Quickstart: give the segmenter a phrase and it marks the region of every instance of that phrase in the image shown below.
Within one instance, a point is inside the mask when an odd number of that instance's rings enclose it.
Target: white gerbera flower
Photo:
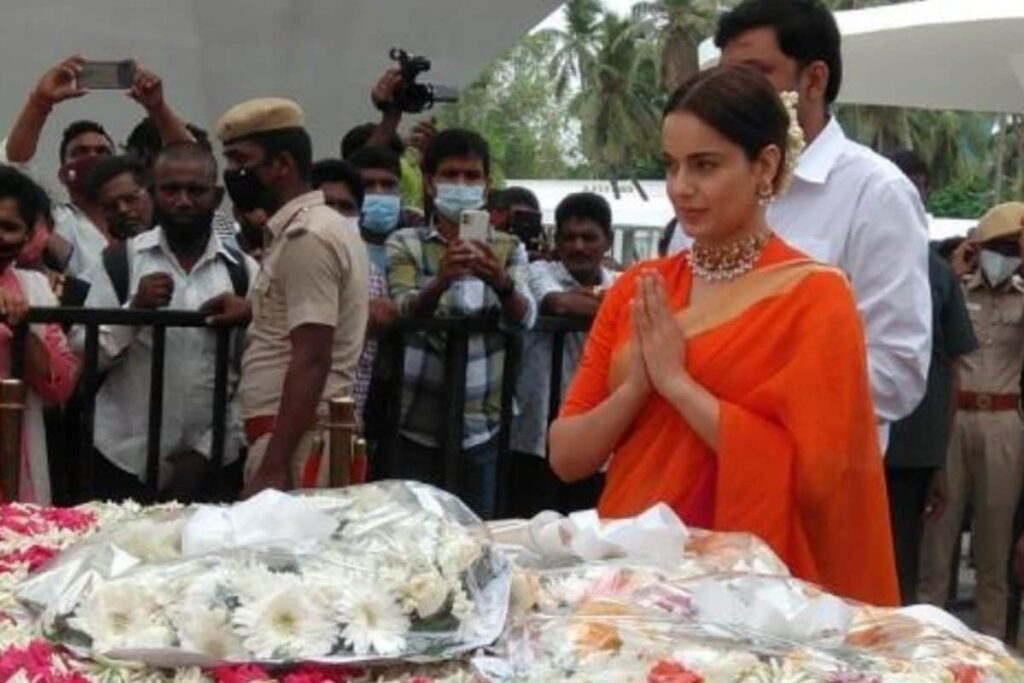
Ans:
[[[92,594],[86,599],[73,618],[69,620],[70,625],[90,636],[97,651],[104,652],[117,649],[140,648],[157,648],[169,646],[173,641],[173,632],[160,616],[158,601],[152,591],[145,587],[131,582],[108,582],[97,587]]]
[[[405,637],[410,627],[410,621],[398,604],[383,591],[370,587],[363,590],[354,589],[337,605],[340,619],[346,624],[342,631],[342,639],[357,655],[365,655],[372,652],[382,655],[392,655],[400,653],[405,646],[406,641]]]
[[[227,610],[220,608],[211,609],[193,608],[182,612],[178,627],[182,649],[195,653],[208,655],[220,659],[240,659],[246,655],[241,642],[232,630]]]
[[[283,659],[305,657],[321,657],[329,653],[337,639],[337,628],[327,611],[311,599],[299,583],[276,590],[263,598],[244,603],[233,615],[233,622],[242,638],[243,646],[256,657],[263,659]]]

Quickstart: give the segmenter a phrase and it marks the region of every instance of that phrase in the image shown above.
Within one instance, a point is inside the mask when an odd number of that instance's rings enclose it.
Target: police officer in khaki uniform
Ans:
[[[288,99],[264,98],[241,103],[223,114],[215,133],[223,143],[227,166],[224,176],[225,186],[236,208],[245,213],[261,207],[268,213],[266,248],[260,270],[251,287],[248,301],[229,296],[219,297],[205,306],[213,323],[239,322],[251,315],[239,389],[249,446],[244,496],[269,488],[284,489],[326,485],[328,469],[323,424],[326,399],[351,395],[356,365],[363,345],[368,313],[368,257],[355,219],[345,218],[325,205],[323,193],[311,190],[312,147],[301,109]]]
[[[973,549],[977,571],[977,626],[981,632],[1001,639],[1004,635],[1008,593],[1007,572],[1015,512],[1024,479],[1024,427],[1018,412],[1020,375],[1024,354],[1024,280],[1020,276],[1024,203],[1007,203],[994,208],[982,218],[975,238],[963,244],[954,256],[954,268],[961,276],[968,310],[980,348],[962,357],[958,409],[947,461],[948,504],[943,516],[925,527],[919,596],[922,601],[942,606],[947,595],[956,544],[968,502],[973,510]]]

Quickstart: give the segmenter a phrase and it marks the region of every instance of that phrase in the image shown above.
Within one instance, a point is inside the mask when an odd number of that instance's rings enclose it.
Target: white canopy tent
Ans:
[[[136,58],[165,78],[168,99],[185,118],[209,129],[223,110],[242,99],[271,94],[294,98],[304,106],[318,155],[337,154],[340,138],[349,127],[376,118],[368,93],[389,62],[387,52],[393,45],[433,59],[433,69],[421,80],[464,87],[487,64],[561,4],[555,0],[205,0],[4,0],[0,39],[5,57],[4,77],[0,83],[0,127],[7,128],[42,71],[75,52],[94,60]],[[40,175],[51,179],[55,174],[58,136],[66,124],[77,118],[93,118],[104,123],[119,143],[142,117],[142,110],[119,93],[97,93],[56,108],[39,147]]]
[[[872,8],[839,12],[835,15],[843,37],[844,73],[840,101],[848,103],[999,112],[1024,112],[1024,0],[923,0]],[[700,63],[706,67],[718,61],[718,51],[710,39],[700,46]]]

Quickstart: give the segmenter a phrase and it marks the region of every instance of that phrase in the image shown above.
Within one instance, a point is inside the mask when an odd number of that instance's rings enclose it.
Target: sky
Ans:
[[[607,8],[621,15],[624,15],[629,13],[633,5],[637,4],[638,0],[603,0],[603,5]],[[560,8],[539,25],[536,30],[561,27],[561,17],[562,9]]]

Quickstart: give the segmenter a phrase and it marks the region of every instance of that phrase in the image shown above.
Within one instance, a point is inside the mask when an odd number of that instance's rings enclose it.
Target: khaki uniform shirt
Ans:
[[[363,346],[368,314],[368,257],[357,226],[325,205],[322,192],[312,192],[296,198],[280,209],[266,224],[272,239],[250,291],[253,319],[248,331],[240,390],[244,418],[277,415],[285,378],[291,359],[290,331],[304,324],[326,325],[334,328],[331,366],[323,395],[324,399],[351,394],[358,359]]]
[[[965,279],[963,283],[968,314],[973,325],[979,348],[975,351],[962,357],[963,365],[960,374],[962,391],[1001,394],[1015,394],[1019,392],[1019,384],[1024,353],[1024,281],[1017,275],[994,291],[983,280],[981,274],[975,273]]]

